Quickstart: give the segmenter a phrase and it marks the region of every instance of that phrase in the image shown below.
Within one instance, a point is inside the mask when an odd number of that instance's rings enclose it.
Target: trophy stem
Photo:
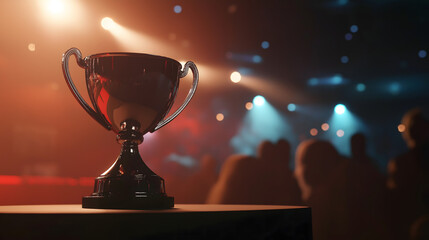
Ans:
[[[122,122],[121,130],[117,136],[117,140],[122,146],[121,152],[114,164],[105,172],[95,179],[94,191],[91,196],[84,196],[82,203],[83,208],[127,209],[165,209],[174,207],[174,198],[166,195],[165,190],[164,180],[153,172],[143,161],[139,153],[138,146],[143,140],[143,135],[138,131],[140,126],[136,121],[130,120]]]

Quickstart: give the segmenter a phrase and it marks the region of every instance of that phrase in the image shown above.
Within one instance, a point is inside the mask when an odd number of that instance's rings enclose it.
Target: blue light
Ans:
[[[270,43],[268,41],[264,41],[261,43],[261,47],[264,49],[268,49],[270,47]]]
[[[179,5],[175,5],[174,8],[174,12],[178,14],[182,12],[182,7]]]
[[[418,52],[418,56],[421,58],[425,58],[427,55],[427,51],[425,50],[421,50]]]
[[[339,0],[337,1],[339,5],[346,5],[348,2],[348,0]]]
[[[337,104],[334,109],[335,113],[339,115],[340,115],[344,114],[346,110],[346,106],[343,104]]]
[[[255,63],[261,63],[262,61],[262,57],[258,55],[255,55],[252,57],[252,61]]]
[[[356,91],[361,92],[365,91],[366,89],[366,85],[362,83],[360,83],[356,85]]]
[[[349,62],[349,60],[348,56],[342,56],[341,58],[341,62],[344,63],[344,64]]]
[[[399,93],[401,89],[401,85],[397,82],[394,82],[390,84],[388,88],[389,92],[395,95]]]
[[[331,78],[331,83],[334,85],[338,85],[342,83],[343,81],[343,79],[341,75],[336,75]]]
[[[319,84],[319,80],[316,78],[312,78],[308,80],[308,85],[311,86],[315,86]]]
[[[350,31],[353,33],[359,32],[358,31],[358,26],[357,25],[353,25],[350,27]]]
[[[294,112],[296,109],[296,105],[292,103],[288,104],[287,108],[290,112]]]
[[[346,35],[345,33],[345,39],[348,41],[352,40],[353,37],[351,33],[347,33]]]
[[[261,106],[265,104],[265,100],[266,101],[264,97],[260,95],[258,95],[254,97],[253,102],[255,106]]]

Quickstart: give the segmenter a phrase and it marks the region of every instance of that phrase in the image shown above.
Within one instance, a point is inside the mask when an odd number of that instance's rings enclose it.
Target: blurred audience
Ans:
[[[304,202],[312,208],[313,228],[314,239],[318,240],[323,239],[335,240],[336,239],[353,239],[349,227],[349,215],[347,206],[346,183],[346,163],[345,159],[341,157],[331,143],[325,141],[313,140],[305,140],[297,147],[295,162],[295,170],[294,174],[302,191],[302,198]]]
[[[262,142],[259,147],[257,157],[242,155],[231,155],[225,162],[220,172],[218,180],[212,189],[206,203],[227,204],[299,204],[299,189],[289,168],[290,152],[290,146],[288,142],[284,140],[280,140],[276,144],[266,141]]]
[[[414,221],[425,214],[429,214],[429,122],[420,109],[412,109],[403,116],[402,123],[406,128],[402,135],[409,149],[407,152],[391,160],[388,165],[388,177],[387,186],[389,190],[389,213],[392,220],[392,228],[395,232],[396,239],[406,239],[409,234],[410,229]]]
[[[373,160],[367,155],[366,144],[366,139],[364,135],[360,133],[356,133],[351,138],[351,157],[347,162],[346,176],[347,178],[347,199],[350,218],[350,223],[354,232],[354,239],[379,239],[387,235],[387,230],[388,226],[384,222],[384,218],[386,211],[385,202],[386,204],[386,190],[385,185],[386,179],[380,172],[375,165]]]

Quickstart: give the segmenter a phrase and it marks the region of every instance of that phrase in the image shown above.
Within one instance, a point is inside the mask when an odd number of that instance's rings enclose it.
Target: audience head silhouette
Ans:
[[[429,138],[429,122],[427,118],[426,118],[421,110],[416,108],[409,111],[404,115],[402,119],[402,123],[405,127],[405,130],[402,135],[406,143],[409,148],[414,148],[425,143]]]
[[[332,144],[326,141],[316,140],[313,139],[304,141],[299,145],[296,152],[295,171],[295,176],[300,187],[303,193],[303,199],[308,198],[312,190],[317,188],[321,185],[324,185],[329,176],[336,168],[342,159]]]
[[[260,159],[273,159],[275,156],[275,152],[276,148],[272,142],[268,141],[264,141],[259,145],[258,150],[258,154],[257,154]]]

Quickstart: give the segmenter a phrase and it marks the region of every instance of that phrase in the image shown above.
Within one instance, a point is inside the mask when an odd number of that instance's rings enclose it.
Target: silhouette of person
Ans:
[[[402,135],[409,149],[406,153],[400,155],[389,161],[388,168],[388,178],[387,185],[390,191],[389,198],[393,222],[392,228],[396,231],[396,236],[400,239],[404,239],[409,236],[410,226],[418,217],[429,213],[429,122],[420,109],[412,109],[405,114],[402,120],[402,124],[406,127]]]
[[[321,240],[352,239],[349,229],[349,218],[347,208],[346,187],[346,168],[345,159],[341,157],[330,142],[312,139],[304,141],[298,146],[295,157],[295,176],[302,193],[302,198],[306,204],[312,207],[313,229],[313,235],[315,240]]]
[[[277,144],[265,141],[260,144],[258,150],[257,157],[242,155],[233,155],[227,158],[220,172],[218,180],[212,189],[206,203],[243,204],[297,204],[299,201],[299,190],[288,167],[289,164],[290,146],[288,142],[284,140],[280,140]]]
[[[379,239],[387,234],[386,226],[383,226],[384,219],[386,209],[384,208],[386,197],[385,177],[378,171],[372,160],[367,154],[366,149],[366,139],[364,135],[360,133],[356,133],[351,138],[351,158],[347,163],[347,194],[348,208],[350,215],[351,223],[350,231],[354,231],[354,235],[363,239]]]

